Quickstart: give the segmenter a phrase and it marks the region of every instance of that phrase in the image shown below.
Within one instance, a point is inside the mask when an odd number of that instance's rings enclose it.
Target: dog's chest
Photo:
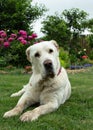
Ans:
[[[42,79],[44,80],[39,80],[38,83],[38,87],[40,87],[41,85],[42,90],[49,87],[49,89],[52,85],[53,87],[54,82],[53,84],[53,80],[47,79]]]
[[[40,100],[40,104],[44,104],[48,102],[54,98],[58,91],[58,87],[57,89],[55,82],[50,82],[52,81],[48,82],[42,82],[42,83],[41,87],[42,85],[42,89],[40,93],[39,100]],[[41,84],[41,82],[39,83]]]
[[[56,83],[52,81],[54,80],[40,80],[38,83],[38,88],[40,88],[40,92],[41,94],[44,93],[44,94],[53,92],[57,90],[58,88],[57,89],[56,84]]]

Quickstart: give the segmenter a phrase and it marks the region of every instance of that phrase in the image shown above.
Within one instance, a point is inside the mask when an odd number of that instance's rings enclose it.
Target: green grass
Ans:
[[[29,79],[30,75],[17,73],[7,74],[0,74],[0,130],[93,130],[93,68],[92,68],[88,71],[75,74],[69,74],[69,78],[71,82],[72,86],[72,94],[70,98],[65,104],[60,106],[58,110],[52,113],[39,117],[40,118],[36,121],[32,122],[24,123],[19,120],[19,116],[5,119],[3,117],[4,112],[14,107],[16,104],[19,98],[18,97],[14,98],[10,98],[10,95],[14,92],[18,91],[21,87],[22,89],[22,85],[27,83]]]

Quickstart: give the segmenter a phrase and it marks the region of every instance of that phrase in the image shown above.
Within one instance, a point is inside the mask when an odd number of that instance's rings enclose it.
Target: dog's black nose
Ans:
[[[53,64],[51,60],[45,60],[43,64],[44,64],[45,69],[46,73],[46,77],[48,77],[53,78],[55,74],[54,73]]]
[[[50,60],[45,60],[44,63],[44,67],[47,68],[51,68],[52,66],[52,61]]]

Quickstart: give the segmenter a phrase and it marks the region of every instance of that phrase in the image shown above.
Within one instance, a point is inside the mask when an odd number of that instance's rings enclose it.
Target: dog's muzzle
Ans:
[[[53,65],[51,60],[45,60],[43,64],[44,64],[44,67],[46,72],[46,76],[53,78],[55,74],[54,73]]]

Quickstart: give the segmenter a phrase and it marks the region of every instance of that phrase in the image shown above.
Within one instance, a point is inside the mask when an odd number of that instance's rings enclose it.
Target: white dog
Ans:
[[[30,46],[26,51],[27,58],[32,64],[32,68],[33,72],[28,84],[21,90],[17,93],[16,93],[11,96],[18,96],[22,94],[23,94],[21,98],[19,100],[16,106],[11,110],[5,113],[4,116],[5,118],[17,115],[22,113],[24,109],[25,109],[35,103],[40,102],[40,106],[36,108],[31,111],[26,112],[20,116],[21,121],[32,121],[38,119],[39,116],[51,112],[55,110],[69,98],[71,94],[71,86],[66,72],[64,68],[60,66],[59,57],[59,48],[57,44],[54,40],[50,40],[52,41],[47,41],[41,42],[37,44]]]

